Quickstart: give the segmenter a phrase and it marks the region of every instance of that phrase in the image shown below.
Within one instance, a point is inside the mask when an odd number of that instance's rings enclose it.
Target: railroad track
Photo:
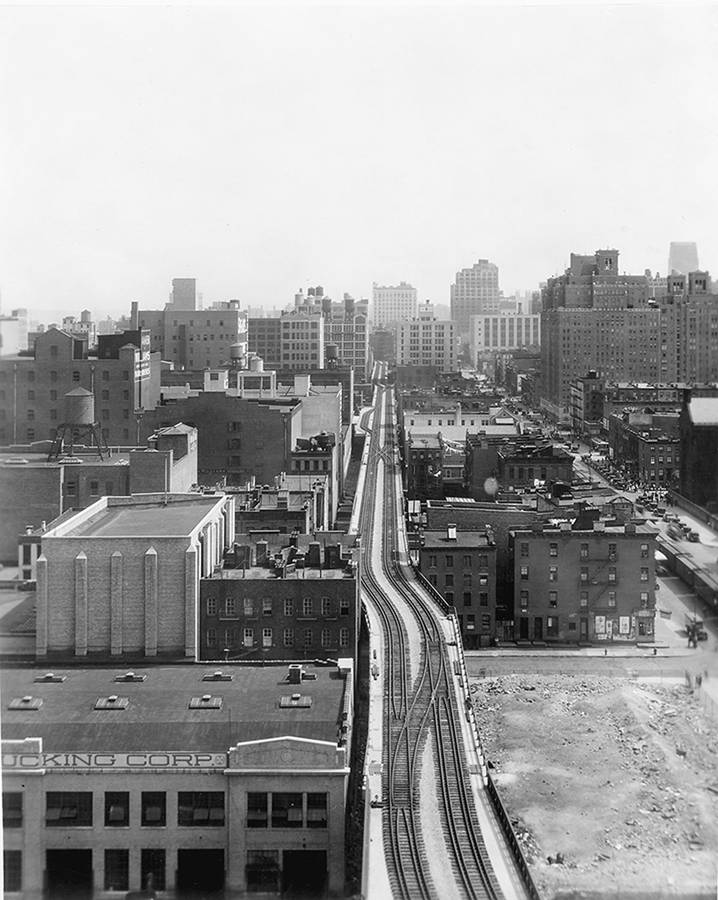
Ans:
[[[395,474],[395,427],[391,392],[377,385],[375,409],[360,525],[366,549],[363,554],[362,585],[382,624],[384,636],[384,793],[384,842],[390,881],[395,896],[407,899],[437,897],[439,892],[432,878],[421,823],[419,790],[422,758],[427,742],[431,742],[440,808],[439,815],[458,893],[469,898],[498,898],[503,896],[488,857],[479,824],[466,761],[459,717],[463,714],[456,701],[452,673],[442,627],[448,608],[441,609],[418,582],[412,570],[394,560],[400,524]],[[399,605],[386,595],[372,564],[372,550],[378,540],[381,548],[381,573],[390,583],[409,615],[414,616],[421,638],[418,671],[410,672],[409,636]],[[376,513],[380,506],[381,523]]]

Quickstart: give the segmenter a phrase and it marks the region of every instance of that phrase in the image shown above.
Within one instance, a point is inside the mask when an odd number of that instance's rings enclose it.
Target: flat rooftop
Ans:
[[[47,457],[47,452],[41,453],[33,453],[18,451],[10,453],[0,452],[0,466],[21,470],[31,468],[57,468],[64,466],[70,471],[74,469],[81,470],[89,466],[96,467],[129,466],[129,452],[115,453],[111,456],[101,459],[97,453],[93,454],[84,452],[75,454],[72,459],[80,459],[81,462],[68,463],[65,459],[58,459],[48,462]]]
[[[133,537],[145,535],[156,537],[169,537],[189,534],[218,502],[219,497],[198,495],[196,499],[171,501],[166,507],[158,501],[108,506],[64,533],[62,537]]]
[[[304,671],[317,676],[298,685],[287,683],[288,665],[244,666],[221,664],[132,667],[134,674],[147,676],[143,682],[117,682],[113,679],[129,670],[121,666],[82,668],[61,667],[3,668],[0,690],[4,739],[19,740],[28,737],[42,737],[44,751],[82,751],[187,750],[225,749],[241,741],[273,738],[287,735],[336,742],[346,681],[336,667],[303,664]],[[190,699],[208,694],[222,699],[220,709],[189,709]],[[125,709],[95,710],[96,700],[113,695],[129,700]],[[294,693],[311,697],[310,707],[280,708],[280,698]],[[9,710],[10,700],[29,696],[43,701],[38,709]],[[62,683],[38,683],[34,680],[49,671],[66,677]],[[231,681],[203,681],[203,676],[219,671],[233,676]]]
[[[447,537],[447,528],[442,530],[424,531],[424,548],[441,547],[449,551],[452,547],[461,548],[472,548],[493,546],[493,544],[489,545],[485,532],[469,531],[462,531],[457,528],[455,539]]]
[[[305,565],[303,568],[298,568],[281,578],[277,577],[277,569],[260,566],[249,566],[245,569],[239,568],[231,569],[225,568],[203,580],[240,580],[247,579],[280,581],[307,580],[348,580],[355,578],[354,573],[350,575],[344,567],[328,568],[309,567]]]

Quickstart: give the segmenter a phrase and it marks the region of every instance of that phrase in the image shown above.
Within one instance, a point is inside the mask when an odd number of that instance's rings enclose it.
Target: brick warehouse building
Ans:
[[[58,426],[65,420],[66,411],[65,394],[78,388],[86,389],[94,395],[94,407],[102,435],[109,445],[127,445],[137,440],[136,409],[152,409],[160,400],[160,355],[151,352],[149,331],[143,330],[126,331],[119,335],[100,335],[96,356],[88,352],[87,340],[53,328],[37,337],[32,354],[0,357],[0,445],[6,445],[52,439]]]
[[[222,892],[326,896],[343,896],[346,798],[352,732],[353,682],[351,661],[341,660],[338,665],[309,667],[252,666],[160,666],[129,672],[116,668],[44,670],[28,668],[5,669],[2,681],[3,732],[2,751],[5,896],[25,900],[56,897],[111,899],[151,885],[160,895],[225,896]]]
[[[200,581],[200,658],[205,659],[280,659],[285,660],[357,658],[360,618],[359,575],[359,548],[354,537],[335,532],[312,535],[282,536],[252,541],[246,535],[236,536],[233,568],[223,568]]]
[[[106,656],[137,658],[167,655],[182,658],[196,658],[199,590],[200,577],[208,575],[222,562],[224,552],[234,539],[234,498],[221,494],[139,494],[128,497],[103,497],[82,511],[67,513],[42,535],[42,553],[37,562],[37,657],[69,657]]]
[[[567,522],[548,527],[537,524],[530,530],[515,530],[510,534],[509,547],[513,554],[515,637],[519,641],[626,642],[652,642],[654,638],[655,596],[655,551],[657,530],[651,526],[630,524],[610,526],[600,520],[589,524],[577,519],[573,527]]]
[[[419,557],[419,567],[422,574],[433,585],[449,604],[456,608],[464,645],[468,650],[491,645],[496,637],[496,548],[492,531],[459,531],[455,524],[449,524],[444,531],[427,531],[423,533]]]

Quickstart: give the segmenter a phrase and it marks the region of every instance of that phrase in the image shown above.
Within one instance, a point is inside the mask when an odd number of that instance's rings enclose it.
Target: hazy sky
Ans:
[[[373,283],[413,282],[422,298],[446,303],[455,271],[485,256],[498,264],[503,291],[529,289],[566,266],[570,252],[616,246],[625,271],[665,270],[669,240],[697,240],[701,265],[718,275],[718,7],[714,5],[403,5],[387,2],[366,5],[297,4],[224,6],[7,6],[0,8],[0,283],[3,311],[23,305],[44,322],[87,307],[99,314],[124,314],[134,298],[149,306],[162,306],[175,275],[195,275],[206,302],[237,297],[245,304],[284,305],[298,288],[320,283],[332,295],[368,296]]]

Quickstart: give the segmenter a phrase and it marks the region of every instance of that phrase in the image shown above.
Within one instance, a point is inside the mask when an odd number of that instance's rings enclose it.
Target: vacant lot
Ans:
[[[716,897],[718,826],[718,722],[703,711],[701,697],[682,685],[647,684],[623,678],[521,675],[472,680],[473,697],[482,740],[503,799],[521,841],[542,897]]]

